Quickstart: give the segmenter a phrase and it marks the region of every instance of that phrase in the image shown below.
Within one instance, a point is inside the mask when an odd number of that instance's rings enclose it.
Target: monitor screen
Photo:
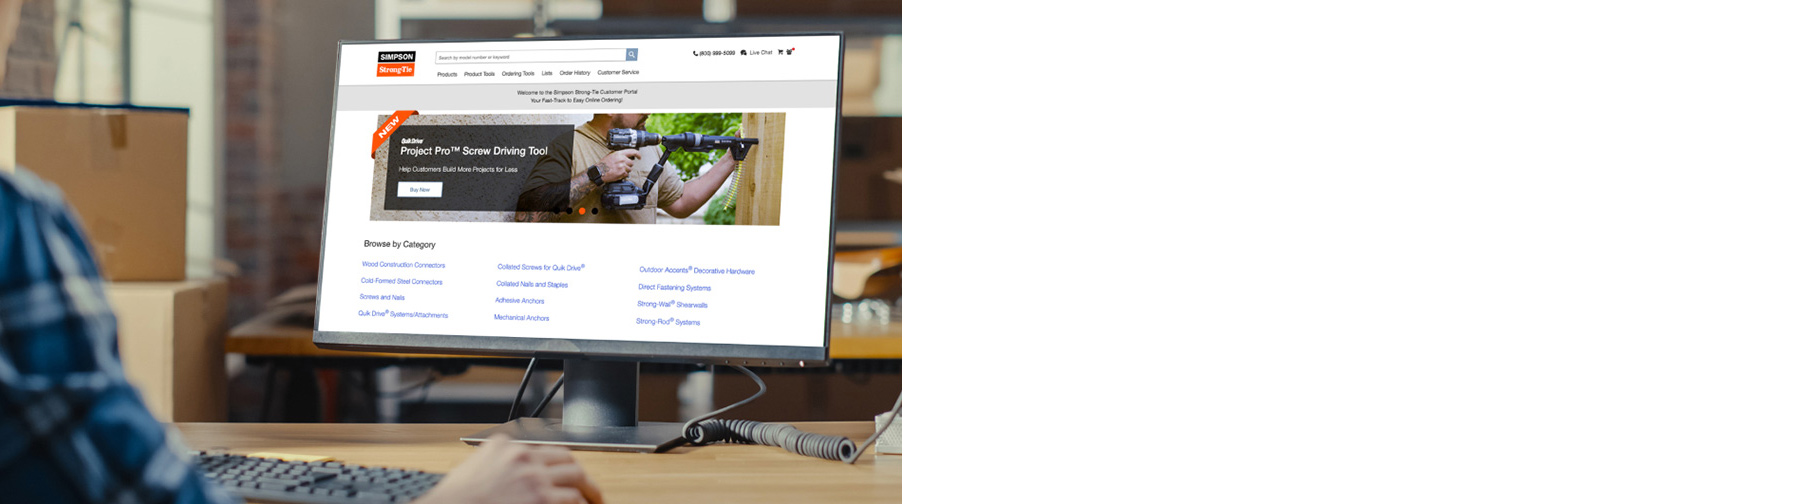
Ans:
[[[753,36],[342,43],[339,51],[315,341],[325,347],[476,354],[610,356],[649,360],[716,362],[763,358],[766,365],[788,365],[826,358],[842,38],[838,33]]]

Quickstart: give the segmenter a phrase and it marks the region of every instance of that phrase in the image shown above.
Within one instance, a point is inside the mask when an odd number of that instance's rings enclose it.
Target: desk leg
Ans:
[[[399,366],[389,365],[375,370],[375,398],[377,422],[382,423],[398,423],[400,419],[401,398],[396,393],[401,387],[401,370]]]
[[[321,421],[322,397],[320,387],[318,370],[312,363],[302,362],[289,366],[288,381],[285,392],[285,397],[282,419],[289,422],[304,422],[308,423]]]
[[[293,364],[285,365],[278,360],[272,360],[268,364],[263,393],[262,422],[316,422],[320,420],[321,397],[316,369],[310,364]],[[287,383],[285,387],[279,387],[278,382],[285,375]]]
[[[336,423],[341,422],[338,390],[339,384],[339,371],[335,369],[320,369],[314,372],[318,380],[318,393],[319,399],[320,421],[327,423]]]
[[[275,360],[269,360],[265,365],[265,380],[262,397],[263,401],[260,422],[271,422],[276,420],[273,417],[273,412],[277,399],[275,395],[277,374],[280,369]]]

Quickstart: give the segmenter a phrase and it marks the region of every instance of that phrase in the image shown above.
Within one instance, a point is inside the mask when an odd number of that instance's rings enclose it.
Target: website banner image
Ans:
[[[777,112],[629,113],[611,111],[589,114],[423,114],[400,111],[375,117],[370,217],[372,221],[531,222],[630,224],[780,225],[780,208],[756,208],[756,200],[737,197],[752,179],[760,191],[780,193],[786,113]]]

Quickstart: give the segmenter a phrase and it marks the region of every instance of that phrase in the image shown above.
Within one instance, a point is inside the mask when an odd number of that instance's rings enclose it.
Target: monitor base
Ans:
[[[526,417],[514,420],[461,438],[467,444],[476,445],[497,434],[506,434],[518,442],[564,446],[576,450],[660,453],[683,444],[687,441],[681,435],[682,423],[666,422],[641,422],[634,426],[605,426],[597,427],[567,426],[560,421]]]

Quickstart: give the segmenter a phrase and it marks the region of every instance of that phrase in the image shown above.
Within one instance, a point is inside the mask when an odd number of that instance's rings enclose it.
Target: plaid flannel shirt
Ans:
[[[105,297],[104,282],[77,220],[63,202],[59,191],[22,169],[11,175],[0,172],[0,502],[39,503],[82,502],[143,503],[179,502],[187,503],[235,501],[204,479],[181,454],[186,452],[151,415],[123,372],[116,341],[116,320]]]

